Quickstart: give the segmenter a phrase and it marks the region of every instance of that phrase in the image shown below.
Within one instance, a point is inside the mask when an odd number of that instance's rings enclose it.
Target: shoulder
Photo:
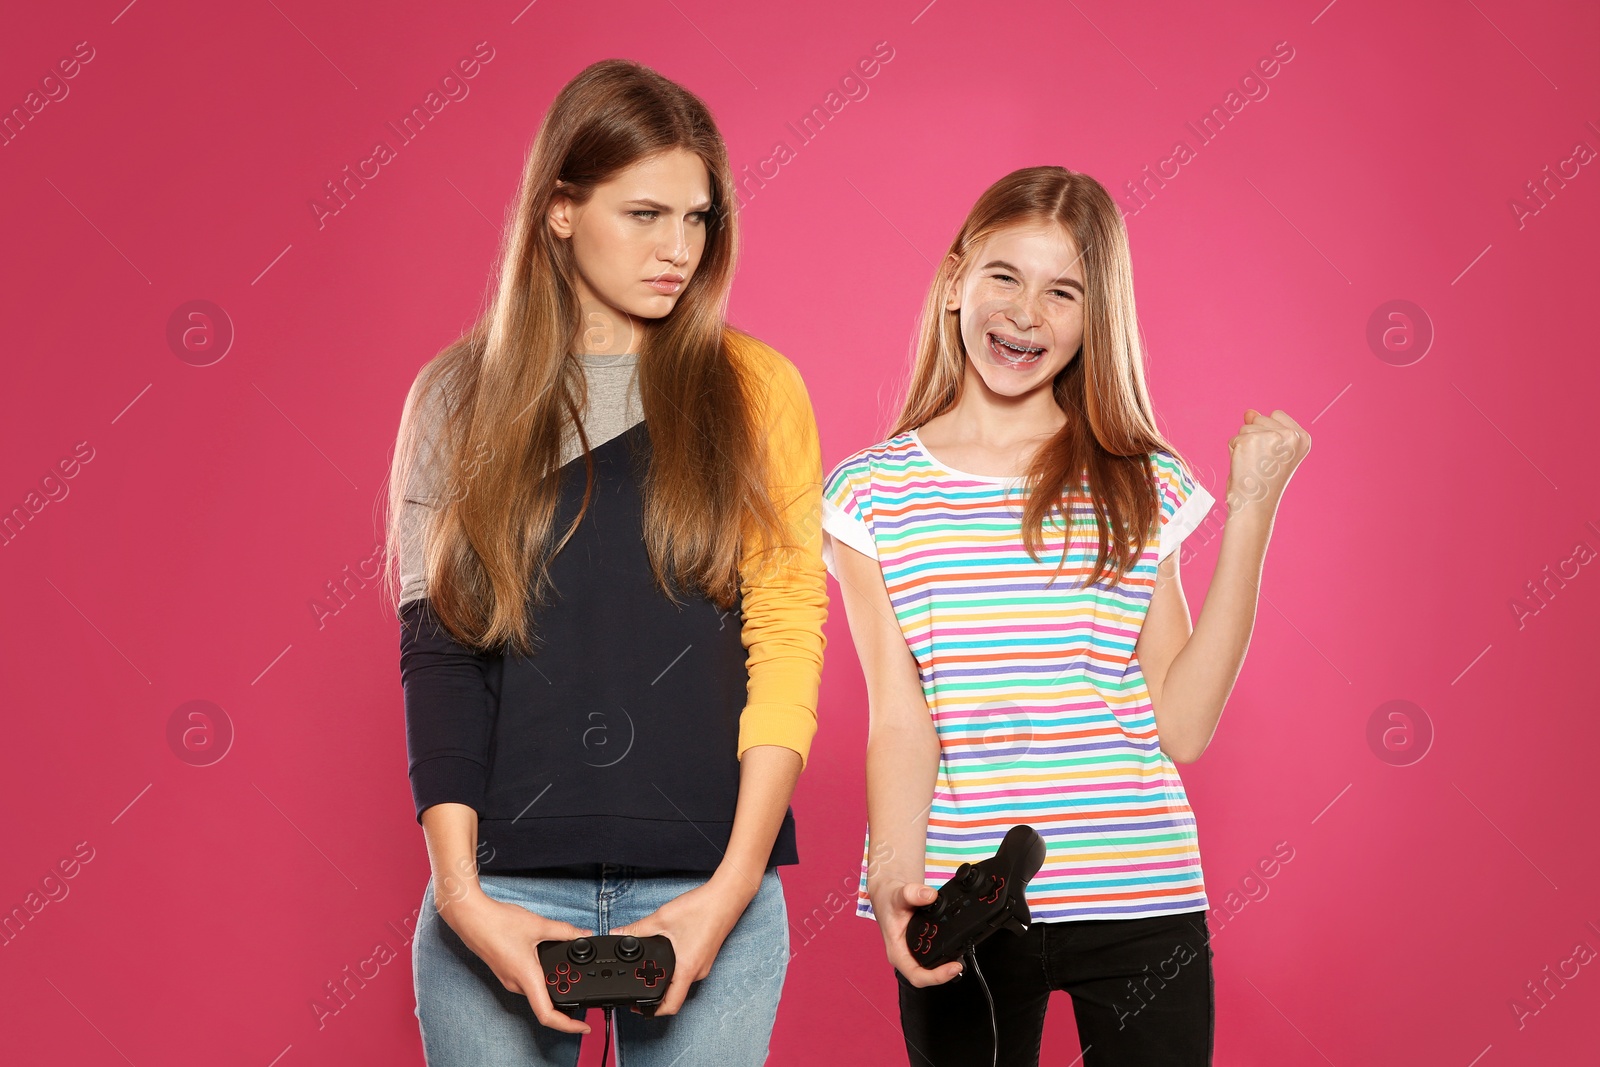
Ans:
[[[1154,486],[1158,495],[1163,522],[1180,519],[1192,513],[1204,514],[1216,502],[1202,483],[1195,477],[1189,464],[1183,457],[1168,449],[1159,449],[1149,454]]]
[[[440,464],[448,464],[452,445],[447,439],[449,413],[458,396],[446,368],[437,357],[420,369],[408,392],[401,416],[400,443],[407,451],[415,465],[412,477],[429,478]]]
[[[443,422],[452,404],[460,398],[459,373],[442,355],[434,358],[420,368],[409,389],[404,408],[404,417],[415,422],[420,428],[431,432]]]
[[[724,326],[724,341],[733,363],[762,420],[772,431],[797,432],[814,436],[816,432],[814,414],[805,381],[795,364],[765,342],[733,326]]]
[[[1193,475],[1186,461],[1172,451],[1165,449],[1158,449],[1147,454],[1155,482],[1159,488],[1185,493],[1194,483]]]
[[[1177,473],[1182,469],[1183,465],[1177,456],[1171,451],[1164,449],[1158,449],[1148,453],[1149,458],[1157,477]]]
[[[754,381],[786,389],[797,389],[804,393],[804,382],[797,367],[787,358],[770,345],[748,333],[730,325],[724,327],[724,340],[736,366]]]
[[[829,485],[848,482],[860,485],[870,484],[878,473],[885,470],[897,470],[903,468],[908,454],[914,447],[914,440],[910,433],[901,434],[882,440],[852,453],[841,460],[832,468],[826,480]]]

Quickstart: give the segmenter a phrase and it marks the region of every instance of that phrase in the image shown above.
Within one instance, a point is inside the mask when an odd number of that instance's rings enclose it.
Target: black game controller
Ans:
[[[1020,824],[1009,829],[995,856],[975,864],[963,863],[938,892],[937,900],[914,910],[906,928],[906,944],[917,965],[931,969],[961,958],[966,950],[1002,928],[1023,934],[1032,920],[1023,890],[1042,865],[1047,851],[1044,841],[1032,827]]]
[[[666,936],[601,935],[566,941],[544,941],[537,947],[552,1005],[559,1009],[586,1009],[591,1007],[638,1006],[647,1013],[662,1002],[674,972],[675,958],[671,943]]]

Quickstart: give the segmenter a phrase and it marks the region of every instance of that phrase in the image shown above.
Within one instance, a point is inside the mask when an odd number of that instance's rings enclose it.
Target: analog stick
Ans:
[[[568,949],[568,956],[575,963],[583,964],[592,961],[595,957],[595,949],[593,943],[588,938],[581,938],[573,940]]]
[[[642,945],[638,938],[625,935],[616,943],[616,953],[619,959],[625,961],[631,961],[639,959],[642,955],[643,949]]]

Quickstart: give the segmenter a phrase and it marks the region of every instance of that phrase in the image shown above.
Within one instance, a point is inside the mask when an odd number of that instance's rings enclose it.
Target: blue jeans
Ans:
[[[617,1067],[697,1067],[702,1064],[735,1067],[764,1064],[789,955],[789,935],[785,901],[776,868],[766,870],[760,888],[724,942],[707,978],[693,984],[677,1014],[653,1019],[624,1008],[613,1011]],[[583,1035],[555,1031],[537,1022],[525,996],[511,993],[438,915],[429,879],[412,946],[417,1012],[428,1067],[575,1067]],[[710,874],[660,874],[606,863],[588,877],[566,871],[509,875],[481,873],[478,880],[489,897],[601,934],[645,917],[663,904],[710,879]],[[591,1042],[603,1040],[603,1022],[598,1010],[590,1016]]]

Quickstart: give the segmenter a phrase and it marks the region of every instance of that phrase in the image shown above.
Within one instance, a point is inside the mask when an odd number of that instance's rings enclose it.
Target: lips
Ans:
[[[990,353],[997,361],[1013,367],[1022,367],[1036,363],[1045,351],[1045,347],[1028,345],[1020,340],[991,332],[986,335],[986,343]]]
[[[647,284],[661,293],[669,295],[678,291],[683,284],[684,276],[677,274],[664,274],[645,280]]]

